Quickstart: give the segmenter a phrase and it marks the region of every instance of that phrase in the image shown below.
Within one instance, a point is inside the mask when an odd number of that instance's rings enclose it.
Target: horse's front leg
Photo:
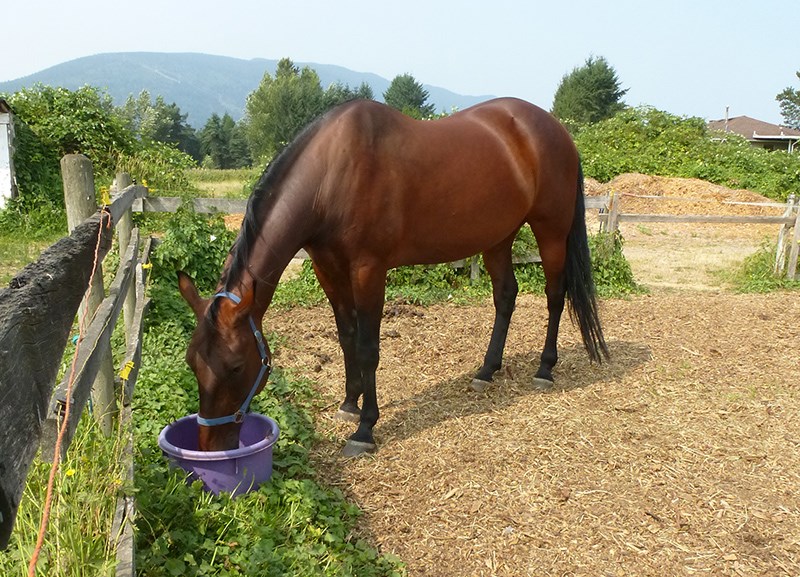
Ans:
[[[338,311],[334,308],[340,346],[343,352],[345,369],[345,397],[336,414],[335,418],[355,423],[359,423],[361,412],[358,402],[363,390],[363,386],[357,352],[357,325],[354,309],[346,309]]]
[[[376,372],[379,362],[379,340],[384,298],[386,271],[364,270],[353,276],[361,281],[353,286],[356,309],[357,328],[356,333],[356,357],[361,376],[361,382],[363,398],[358,429],[348,440],[343,452],[344,456],[352,456],[375,451],[377,447],[373,435],[373,429],[379,418],[379,413],[376,389]]]
[[[345,397],[336,415],[338,419],[356,423],[360,421],[360,409],[358,404],[362,391],[361,369],[358,362],[357,353],[357,320],[350,279],[348,270],[339,263],[319,258],[313,262],[315,273],[332,306],[337,327],[338,340],[344,356],[345,374]]]

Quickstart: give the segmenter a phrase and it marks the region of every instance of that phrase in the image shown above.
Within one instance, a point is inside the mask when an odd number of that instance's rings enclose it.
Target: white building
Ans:
[[[0,209],[5,208],[9,199],[14,198],[17,193],[16,180],[14,174],[13,156],[14,146],[14,133],[13,116],[10,108],[6,100],[0,99]]]

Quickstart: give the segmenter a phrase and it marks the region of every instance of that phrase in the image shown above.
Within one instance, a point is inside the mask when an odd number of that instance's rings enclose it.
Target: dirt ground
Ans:
[[[649,225],[624,227],[625,250],[638,281],[651,289],[647,295],[601,301],[601,316],[612,359],[601,365],[590,365],[578,332],[564,316],[554,390],[543,393],[530,386],[544,336],[546,309],[543,296],[521,296],[511,325],[504,366],[486,392],[474,393],[468,386],[485,352],[493,316],[490,304],[466,307],[445,304],[424,308],[393,304],[387,306],[382,331],[378,392],[382,416],[375,430],[379,451],[373,455],[347,460],[339,452],[353,425],[332,419],[343,394],[344,371],[333,319],[328,307],[269,312],[264,324],[287,339],[274,359],[281,366],[313,379],[328,402],[317,421],[324,437],[313,457],[325,482],[339,487],[365,511],[358,531],[385,552],[401,556],[411,576],[549,576],[800,575],[800,361],[800,299],[797,294],[740,295],[731,293],[712,271],[740,261],[778,231],[777,225],[694,225]],[[617,185],[633,183],[647,191],[710,198],[707,183],[627,175]],[[654,211],[632,196],[621,212]],[[684,202],[675,211],[698,212]],[[737,191],[714,191],[729,200]]]

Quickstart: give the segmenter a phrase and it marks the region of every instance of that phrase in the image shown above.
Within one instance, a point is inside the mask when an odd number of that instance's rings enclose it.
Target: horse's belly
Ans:
[[[518,230],[524,221],[525,214],[519,210],[514,214],[499,214],[495,211],[489,211],[480,216],[468,218],[464,215],[441,215],[437,218],[418,218],[406,232],[404,242],[398,243],[397,258],[401,264],[429,264],[454,261],[475,255],[493,247],[504,241]]]

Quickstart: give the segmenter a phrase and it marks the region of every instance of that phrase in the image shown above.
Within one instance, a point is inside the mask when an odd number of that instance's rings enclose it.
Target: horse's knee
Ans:
[[[380,356],[378,343],[371,343],[359,342],[357,346],[357,352],[358,362],[363,374],[367,372],[374,372],[377,368]]]

